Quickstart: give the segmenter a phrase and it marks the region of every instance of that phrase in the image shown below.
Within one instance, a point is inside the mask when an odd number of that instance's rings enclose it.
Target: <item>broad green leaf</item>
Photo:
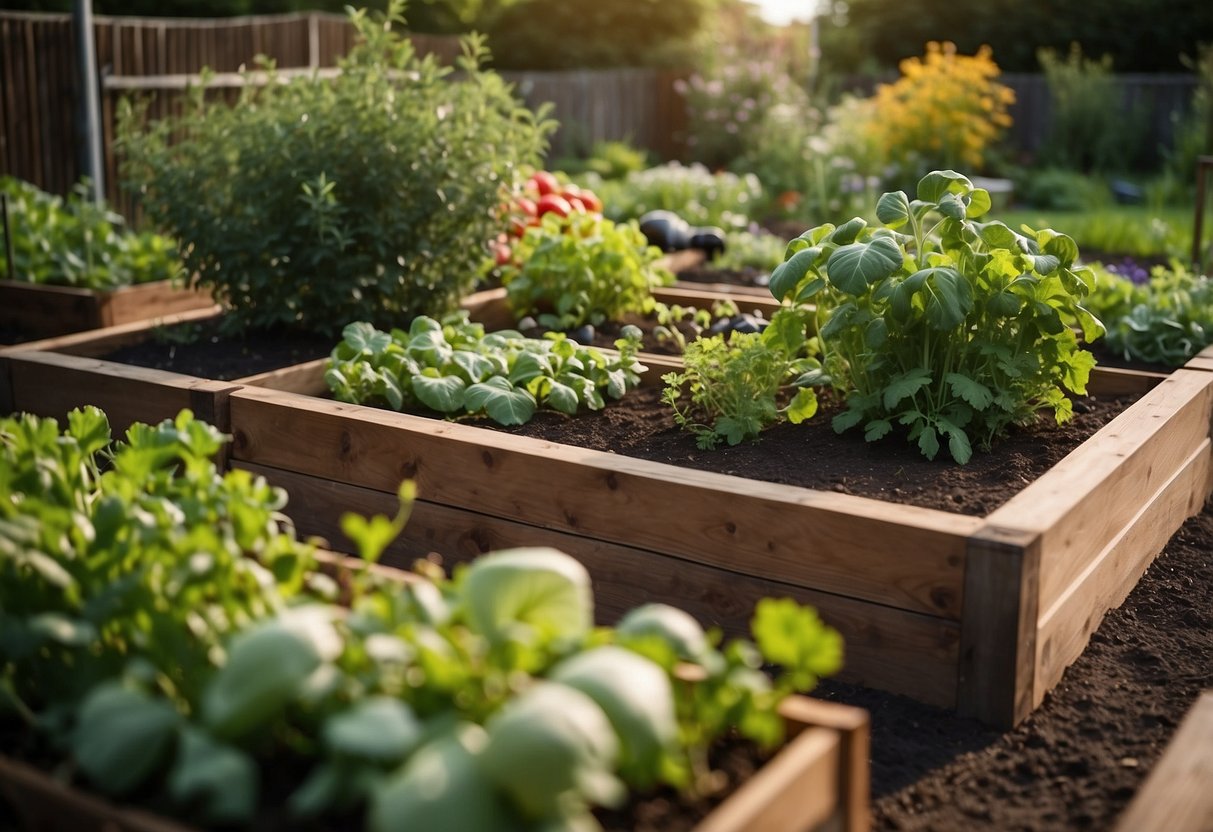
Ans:
[[[918,446],[920,450],[927,459],[933,460],[938,453],[940,447],[936,430],[931,426],[925,426],[918,437]]]
[[[535,352],[525,352],[518,355],[510,371],[508,379],[513,385],[522,385],[534,378],[550,374],[551,366],[546,356]]]
[[[390,334],[378,330],[368,322],[354,322],[345,326],[342,333],[344,341],[356,354],[367,355],[377,355],[385,350],[392,342]]]
[[[942,215],[950,219],[958,221],[966,219],[967,213],[967,208],[964,202],[958,195],[951,193],[945,193],[938,201],[937,208]]]
[[[379,381],[382,387],[382,394],[392,409],[399,411],[403,409],[404,399],[403,391],[396,377],[388,373],[381,373],[379,377]]]
[[[476,383],[484,380],[494,373],[494,363],[489,359],[475,352],[468,350],[455,350],[452,356],[452,360],[466,375],[467,383]]]
[[[1023,304],[1023,299],[1011,291],[1001,291],[990,295],[986,306],[990,314],[1000,317],[1013,317],[1019,312]]]
[[[779,299],[783,299],[798,286],[817,262],[822,253],[821,247],[815,246],[797,251],[789,259],[782,263],[772,272],[769,283],[769,288],[773,296]]]
[[[1056,256],[1062,265],[1068,268],[1079,257],[1079,250],[1073,239],[1067,235],[1059,233],[1051,229],[1043,229],[1037,233],[1037,241],[1043,253]]]
[[[852,326],[859,314],[859,310],[854,303],[846,302],[833,309],[829,314],[829,318],[820,330],[821,338],[828,340],[837,337]]]
[[[97,631],[93,624],[85,620],[72,618],[60,612],[48,611],[31,616],[28,620],[29,631],[40,639],[71,647],[85,647],[97,639]]]
[[[203,692],[202,713],[205,723],[220,738],[236,738],[244,736],[273,719],[297,696],[303,683],[322,664],[321,652],[313,640],[276,618],[240,634],[231,644],[227,661]]]
[[[510,382],[499,376],[494,376],[487,381],[468,387],[465,393],[465,405],[467,410],[473,414],[483,410],[492,419],[503,425],[525,424],[534,414],[537,404],[533,396],[524,389],[514,387]]]
[[[98,408],[92,405],[72,410],[68,415],[68,434],[75,438],[83,455],[90,456],[108,445],[111,439],[110,425],[106,414]]]
[[[842,667],[843,643],[840,634],[824,624],[814,609],[799,604],[789,598],[778,599],[764,598],[758,602],[751,627],[757,645],[765,661],[781,666],[791,673],[798,689],[805,690],[815,685],[818,678],[836,673]]]
[[[988,213],[992,206],[992,199],[987,189],[975,188],[968,194],[967,214],[968,218],[973,219],[983,216]]]
[[[835,415],[831,422],[833,430],[837,433],[841,433],[848,429],[857,425],[864,419],[864,415],[863,411],[854,409],[847,409]]]
[[[936,330],[950,330],[962,324],[973,307],[973,290],[968,280],[958,272],[949,268],[933,268],[927,270],[923,288],[926,299],[925,310],[928,323]]]
[[[919,367],[895,377],[886,384],[882,396],[883,405],[886,410],[893,411],[901,401],[911,397],[921,389],[931,384],[932,378],[930,369]]]
[[[990,389],[985,385],[962,374],[953,372],[946,375],[945,380],[950,384],[953,394],[961,398],[976,410],[983,411],[993,402],[994,396]]]
[[[433,410],[444,413],[451,413],[464,409],[466,382],[461,378],[455,375],[435,377],[422,374],[411,377],[412,393],[422,403]]]
[[[907,224],[910,220],[910,207],[907,195],[902,191],[886,192],[879,198],[876,209],[876,216],[881,223],[890,228],[897,229]]]
[[[1065,363],[1065,369],[1062,379],[1063,385],[1072,392],[1079,394],[1085,394],[1091,370],[1096,366],[1096,360],[1092,354],[1084,350],[1078,350],[1073,353]]]
[[[1101,337],[1106,333],[1106,329],[1103,323],[1088,310],[1082,306],[1075,306],[1074,310],[1078,319],[1083,335],[1083,340],[1088,344]]]
[[[619,754],[619,741],[604,711],[593,699],[575,688],[554,682],[541,682],[507,703],[485,724],[490,738],[479,759],[485,774],[517,804],[525,818],[537,820],[567,813],[572,805],[618,806],[626,797],[625,787],[613,774]]]
[[[443,327],[442,323],[430,317],[422,315],[414,318],[409,327],[409,336],[414,338],[425,333],[443,333]]]
[[[680,609],[662,603],[648,603],[632,609],[616,624],[616,634],[625,645],[630,638],[655,637],[670,646],[678,658],[701,665],[711,662],[713,650],[705,632],[697,620],[688,613]]]
[[[1020,241],[1020,236],[1001,221],[993,221],[977,225],[980,237],[989,247],[1004,249],[1017,249]]]
[[[546,404],[558,411],[571,415],[575,415],[579,407],[579,399],[575,390],[568,385],[553,381],[547,395]]]
[[[806,282],[799,288],[793,301],[795,304],[803,304],[810,300],[826,287],[827,283],[825,279],[821,277],[818,277]]]
[[[71,749],[76,762],[87,777],[106,793],[120,795],[128,793],[140,785],[159,769],[170,752],[181,717],[169,703],[127,688],[116,682],[109,682],[93,689],[81,704],[77,717],[77,724],[71,740]]]
[[[1056,255],[1048,254],[1044,255],[1031,255],[1034,270],[1041,275],[1050,275],[1059,268],[1060,262]]]
[[[798,387],[807,388],[827,385],[831,383],[831,377],[824,369],[818,368],[807,371],[795,379],[794,385]]]
[[[835,229],[829,236],[829,242],[842,246],[855,242],[859,235],[867,226],[867,222],[863,219],[859,217],[855,217]]]
[[[593,621],[593,607],[588,573],[578,561],[554,549],[537,547],[503,550],[479,557],[466,571],[462,585],[462,597],[470,625],[494,643],[514,638],[546,641],[556,638],[579,639],[589,631]]]
[[[818,400],[814,391],[808,387],[801,387],[793,398],[784,411],[789,421],[793,424],[799,424],[813,417],[818,409]]]
[[[958,426],[945,419],[940,418],[939,423],[940,428],[948,437],[949,453],[958,464],[964,465],[970,460],[972,453],[971,443],[965,431]]]
[[[938,204],[945,194],[964,194],[972,191],[972,183],[968,178],[952,170],[937,170],[929,173],[920,180],[917,187],[917,196],[919,200]]]
[[[865,426],[865,440],[869,442],[882,438],[890,432],[892,428],[891,422],[886,419],[879,419],[868,422]]]
[[[354,543],[361,559],[370,562],[377,562],[382,553],[399,534],[401,530],[390,518],[377,514],[368,518],[354,512],[346,512],[341,515],[340,524],[342,531],[348,539]]]
[[[402,766],[372,792],[367,821],[369,832],[401,832],[405,830],[498,830],[502,832],[520,832],[524,825],[490,781],[478,760],[489,739],[480,726],[464,724],[456,727],[452,734],[438,738],[421,748]]]
[[[191,806],[207,823],[221,825],[238,824],[250,821],[256,809],[258,791],[259,769],[247,752],[217,742],[203,732],[192,727],[182,729],[177,756],[168,777],[168,792],[178,804]]]
[[[324,741],[329,750],[347,757],[354,757],[387,764],[404,759],[422,738],[422,727],[409,706],[399,699],[386,696],[373,696],[357,702],[349,709],[333,715],[325,721],[322,731]]]
[[[621,770],[631,783],[643,787],[655,781],[659,774],[662,757],[676,747],[678,733],[673,694],[669,678],[661,667],[636,653],[616,646],[606,645],[576,654],[557,665],[547,676],[552,681],[562,683],[585,693],[605,712],[621,742]]]
[[[827,271],[830,282],[841,290],[855,296],[863,294],[869,286],[891,275],[902,266],[902,251],[895,242],[885,237],[877,237],[867,242],[848,245],[837,249],[830,257],[827,263]]]
[[[750,432],[747,425],[740,420],[727,416],[717,417],[714,427],[714,433],[726,439],[729,446],[736,446],[749,436]]]

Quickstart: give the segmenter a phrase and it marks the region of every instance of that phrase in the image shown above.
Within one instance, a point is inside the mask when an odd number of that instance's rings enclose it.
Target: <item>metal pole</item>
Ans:
[[[93,199],[98,205],[104,200],[105,188],[102,146],[102,129],[100,113],[96,55],[91,0],[74,0],[73,21],[75,28],[81,97],[79,112],[81,120],[84,143],[81,153],[83,174],[90,180]]]

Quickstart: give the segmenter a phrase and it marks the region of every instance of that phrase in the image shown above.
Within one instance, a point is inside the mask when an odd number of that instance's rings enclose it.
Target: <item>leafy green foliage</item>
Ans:
[[[736,231],[727,236],[727,248],[711,262],[714,266],[721,269],[757,268],[769,273],[782,262],[787,241],[776,235],[765,232]]]
[[[44,192],[30,184],[11,177],[0,177],[0,192],[7,196],[15,279],[39,284],[62,285],[95,290],[106,290],[146,282],[181,278],[183,274],[175,243],[166,237],[149,232],[136,232],[126,229],[122,217],[91,200],[80,185],[65,199]],[[4,229],[0,227],[0,252],[4,244]]]
[[[683,165],[677,162],[670,163],[631,173],[622,179],[606,180],[588,175],[584,181],[603,201],[605,216],[616,221],[638,219],[647,212],[660,209],[674,211],[692,226],[718,226],[728,230],[746,228],[763,203],[763,186],[753,174],[736,174],[725,171],[713,172],[701,164]]]
[[[1106,346],[1126,359],[1180,367],[1213,341],[1213,279],[1190,270],[1176,260],[1169,267],[1159,266],[1153,269],[1147,282],[1135,283],[1096,264],[1094,268],[1096,275],[1095,288],[1087,303],[1091,311],[1107,325]]]
[[[770,286],[774,296],[800,304],[814,302],[825,373],[846,396],[847,408],[833,419],[838,432],[861,424],[869,441],[888,435],[896,422],[927,458],[934,458],[944,441],[956,462],[968,461],[974,444],[986,447],[1011,425],[1030,422],[1039,410],[1050,409],[1059,424],[1073,415],[1066,391],[1083,394],[1094,361],[1066,322],[1077,321],[1088,341],[1101,335],[1104,327],[1081,304],[1093,285],[1090,271],[1073,266],[1079,252],[1072,239],[1051,229],[1014,231],[998,221],[978,222],[990,207],[990,196],[959,173],[935,170],[919,182],[916,200],[901,192],[885,193],[875,209],[883,227],[872,228],[858,217],[838,227],[828,224],[810,229],[789,244],[785,262],[773,273]]]
[[[510,307],[518,317],[533,316],[545,327],[565,330],[618,318],[627,313],[647,314],[656,308],[651,289],[673,282],[673,275],[655,262],[662,256],[660,250],[649,244],[635,222],[619,223],[590,214],[573,214],[565,219],[549,212],[538,226],[529,227],[515,246],[515,260],[500,267],[500,274]]]
[[[617,399],[636,386],[644,367],[636,361],[640,335],[632,328],[617,343],[620,352],[610,356],[597,349],[582,346],[555,332],[542,339],[525,338],[513,330],[486,334],[483,325],[469,322],[465,311],[439,321],[423,316],[414,319],[408,332],[396,329],[384,334],[363,321],[346,326],[343,341],[334,349],[324,378],[338,400],[408,410],[426,408],[449,415],[484,415],[505,426],[527,422],[541,405],[572,415],[581,408],[602,409],[607,398]]]
[[[261,773],[269,764],[306,772],[280,811],[302,824],[366,811],[369,828],[592,828],[591,806],[615,805],[628,787],[686,786],[706,775],[706,745],[730,726],[763,743],[778,740],[782,725],[775,711],[780,697],[838,668],[839,636],[790,600],[759,606],[754,623],[756,644],[739,640],[722,647],[684,612],[656,605],[638,610],[613,630],[593,628],[592,595],[584,566],[552,549],[522,549],[489,555],[448,578],[430,564],[429,581],[349,566],[340,607],[327,601],[333,584],[280,519],[281,495],[240,470],[218,477],[211,460],[223,438],[184,411],[173,423],[132,426],[125,443],[111,445],[104,414],[88,408],[71,414],[67,428],[29,416],[0,420],[0,680],[6,719],[20,718],[68,753],[90,784],[113,795],[156,794],[157,805],[208,823],[257,827],[262,813]],[[382,550],[382,523],[345,523],[362,551]],[[698,663],[702,683],[674,682],[677,665]],[[765,661],[783,666],[773,681],[758,669]],[[398,531],[405,508],[387,528]]]
[[[684,370],[664,375],[663,401],[673,409],[676,423],[697,437],[697,444],[704,449],[714,449],[723,438],[730,446],[758,437],[762,429],[782,418],[798,423],[813,416],[817,408],[817,399],[811,388],[802,388],[784,408],[779,406],[779,395],[794,379],[821,366],[811,353],[816,343],[805,340],[806,316],[794,310],[784,309],[776,313],[770,325],[761,333],[733,333],[727,340],[721,335],[697,339],[688,344],[684,353]],[[690,407],[679,406],[685,392],[690,395]],[[705,421],[696,421],[702,413]]]
[[[149,216],[182,240],[186,265],[230,307],[233,326],[259,328],[284,326],[334,334],[345,322],[364,319],[383,327],[422,314],[445,314],[473,286],[484,243],[496,233],[493,211],[502,182],[514,178],[520,166],[537,164],[550,125],[518,104],[501,77],[480,67],[487,56],[478,37],[467,36],[457,76],[431,56],[418,57],[409,41],[386,24],[398,20],[403,3],[393,0],[384,20],[353,12],[360,42],[341,62],[342,74],[333,80],[308,76],[244,88],[238,105],[204,104],[200,94],[184,114],[142,126],[139,112],[126,112],[120,130],[125,174],[140,193]]]

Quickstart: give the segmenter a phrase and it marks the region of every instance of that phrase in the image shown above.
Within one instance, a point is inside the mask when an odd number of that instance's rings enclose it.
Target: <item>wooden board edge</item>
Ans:
[[[6,355],[0,354],[0,416],[11,414],[16,411],[15,397],[10,360]]]
[[[1038,592],[1040,560],[1040,536],[988,525],[968,540],[957,687],[957,712],[1006,729],[1013,728],[1030,713],[1034,702]]]
[[[222,306],[212,305],[177,313],[81,332],[21,343],[4,348],[0,353],[25,352],[31,351],[50,352],[82,356],[99,356],[125,345],[142,342],[156,328],[205,320],[222,315]]]
[[[842,832],[866,832],[871,826],[871,791],[870,782],[871,720],[867,711],[857,707],[824,701],[803,695],[790,697],[781,702],[780,711],[790,726],[813,725],[829,728],[840,732],[842,757],[839,801],[842,809]]]
[[[1185,716],[1158,763],[1154,767],[1118,821],[1114,832],[1207,832],[1213,828],[1213,774],[1213,691],[1206,691],[1197,700]]]

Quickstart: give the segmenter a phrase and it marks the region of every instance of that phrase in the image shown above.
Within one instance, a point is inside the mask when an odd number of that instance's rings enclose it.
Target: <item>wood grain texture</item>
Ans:
[[[1051,605],[1105,548],[1189,459],[1195,449],[1208,438],[1213,394],[1213,375],[1180,369],[1168,377],[1045,474],[989,516],[992,526],[1041,534],[1042,580],[1040,591],[1042,609]],[[1190,481],[1202,494],[1174,496],[1186,506],[1194,495],[1201,501],[1209,494],[1203,482]]]
[[[843,822],[841,828],[844,832],[867,832],[871,827],[870,804],[870,719],[868,713],[861,709],[823,701],[804,696],[795,696],[784,700],[780,707],[780,712],[793,730],[797,725],[814,725],[834,729],[840,733],[842,759],[840,769],[840,800]]]
[[[1213,484],[1211,444],[1207,438],[1189,457],[1173,476],[1153,493],[1135,515],[1121,517],[1122,532],[1090,560],[1082,572],[1073,576],[1060,595],[1039,609],[1034,707],[1040,704],[1046,692],[1059,682],[1066,668],[1079,657],[1107,611],[1120,605],[1173,534],[1187,519],[1199,513]],[[1049,568],[1042,558],[1042,570]]]
[[[38,285],[0,279],[0,325],[19,327],[24,332],[43,338],[129,323],[215,305],[208,293],[185,288],[167,281],[161,281],[107,291],[96,291],[70,287]]]
[[[1213,756],[1213,691],[1206,691],[1196,702],[1185,717],[1164,753],[1118,822],[1115,832],[1210,832],[1213,828]]]
[[[31,351],[54,352],[72,355],[95,357],[102,356],[124,346],[141,343],[147,340],[157,328],[172,326],[176,324],[205,321],[218,317],[222,310],[217,304],[196,309],[85,332],[79,332],[20,344],[0,350],[0,355],[16,351]]]
[[[1089,394],[1096,396],[1111,397],[1125,395],[1144,395],[1157,386],[1168,374],[1115,368],[1096,367],[1092,370],[1087,389]]]
[[[70,355],[21,350],[0,356],[0,363],[7,365],[12,409],[62,419],[72,409],[92,404],[106,411],[115,436],[135,421],[154,422],[175,417],[181,409],[190,408],[196,415],[226,432],[229,428],[227,397],[237,387],[231,383],[209,381],[167,372]]]
[[[510,435],[473,427],[273,391],[245,388],[232,396],[233,458],[393,493],[401,479],[416,479],[420,497],[432,503],[473,508],[488,515],[665,553],[762,577],[943,617],[959,618],[965,537],[981,525],[980,519],[835,493],[753,481]]]
[[[1188,361],[1184,368],[1194,370],[1209,371],[1213,370],[1213,346],[1205,348]]]
[[[1029,533],[988,525],[969,539],[958,672],[957,709],[961,716],[971,716],[988,723],[1008,728],[1017,724],[1030,713],[1033,704],[1036,652],[1035,648],[1040,558],[1040,538]]]
[[[198,309],[213,308],[216,304],[209,291],[197,288],[189,288],[181,284],[168,281],[159,281],[119,289],[106,293],[102,301],[103,326],[121,325]]]
[[[416,560],[437,552],[445,566],[468,562],[485,552],[522,546],[552,546],[578,558],[592,574],[599,623],[611,624],[636,605],[648,602],[669,603],[688,611],[706,626],[717,626],[729,635],[747,635],[755,604],[763,597],[789,597],[816,607],[825,620],[842,633],[847,649],[842,679],[905,694],[944,707],[954,706],[959,633],[956,622],[854,600],[732,570],[702,565],[649,551],[541,528],[418,500],[402,537],[386,550],[382,563],[409,569]],[[332,549],[350,548],[340,531],[339,518],[345,512],[392,514],[397,507],[394,495],[242,462],[235,464],[286,490],[290,497],[286,511],[301,533],[320,536]]]

